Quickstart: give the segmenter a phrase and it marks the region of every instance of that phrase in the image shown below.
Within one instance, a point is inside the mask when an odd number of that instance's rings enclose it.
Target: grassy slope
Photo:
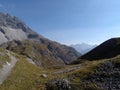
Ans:
[[[32,85],[33,81],[36,79],[36,75],[38,74],[34,74],[34,72],[38,72],[40,70],[36,71],[38,70],[32,66],[31,65],[26,63],[26,61],[19,60],[14,68],[12,73],[8,79],[1,85],[0,90],[21,90],[19,89],[25,90],[26,89],[27,90],[32,87]],[[27,65],[29,68],[26,68]]]
[[[72,88],[76,90],[99,90],[99,89],[95,83],[89,83],[89,84],[84,82],[84,79],[88,78],[89,76],[94,74],[96,69],[97,68],[105,62],[107,60],[103,60],[99,61],[87,61],[81,64],[85,65],[85,67],[78,70],[74,72],[68,73],[67,77],[69,78],[72,84]]]
[[[91,85],[84,84],[82,80],[85,78],[86,78],[90,75],[94,74],[94,72],[96,68],[97,67],[106,61],[106,60],[97,61],[89,62],[91,61],[83,63],[83,65],[86,67],[77,70],[77,71],[70,72],[63,74],[58,75],[54,74],[53,73],[58,70],[64,70],[64,68],[53,69],[54,68],[49,69],[39,68],[34,65],[31,64],[26,61],[24,56],[18,56],[17,54],[17,58],[19,58],[19,59],[15,67],[14,67],[12,72],[8,79],[0,86],[0,90],[44,90],[45,86],[45,83],[50,80],[54,78],[69,78],[71,81],[74,89],[79,90],[81,87],[81,90],[85,90],[84,89],[86,86],[92,88],[92,89],[97,87],[96,86],[96,85],[91,83]],[[45,74],[49,77],[46,78],[42,77],[41,74]],[[66,66],[65,68],[69,68],[74,67],[74,65],[72,66]]]
[[[104,59],[97,61],[87,61],[81,64],[85,65],[85,67],[73,72],[69,73],[68,73],[67,77],[70,79],[73,84],[72,85],[75,90],[103,90],[103,88],[98,87],[97,83],[100,83],[102,85],[103,82],[105,83],[109,83],[106,81],[110,79],[108,78],[115,78],[119,81],[118,82],[120,81],[115,77],[113,76],[117,74],[114,73],[116,73],[115,68],[116,66],[116,70],[119,70],[120,60],[120,55],[117,56],[113,58],[108,59]],[[111,69],[110,69],[112,66],[109,65],[109,63],[112,64],[110,63],[111,61],[113,65],[113,69],[111,73]],[[102,83],[102,81],[97,81],[97,78],[101,79],[100,80],[104,78],[104,79]],[[92,79],[92,81],[95,80],[94,82],[91,82]],[[110,81],[114,83],[116,82],[112,81]],[[108,69],[107,70],[107,71],[104,70]],[[119,65],[117,66],[114,65]],[[106,88],[105,86],[104,88]]]
[[[19,59],[14,68],[13,69],[12,73],[11,74],[5,82],[0,86],[0,90],[44,90],[45,86],[45,83],[49,80],[53,78],[57,78],[62,76],[52,74],[53,70],[52,68],[50,69],[48,69],[40,68],[30,63],[29,64],[26,60],[25,61],[26,57],[17,55],[17,59],[18,57]],[[47,76],[47,78],[45,78],[41,75],[43,74],[46,74]]]
[[[45,82],[46,83],[50,80],[54,78],[66,78],[70,79],[72,86],[73,89],[76,90],[99,90],[99,87],[95,84],[97,83],[92,83],[86,82],[90,77],[91,76],[95,74],[99,67],[100,67],[105,63],[109,61],[111,61],[115,63],[120,63],[120,56],[115,57],[110,59],[104,59],[97,61],[87,61],[83,63],[82,64],[83,67],[74,71],[65,73],[63,74],[52,74],[57,71],[62,70],[68,69],[77,66],[75,65],[71,65],[61,68],[48,68],[50,69],[41,68],[29,63],[25,60],[27,58],[24,56],[16,55],[15,53],[16,58],[18,58],[19,59],[15,67],[14,67],[12,72],[8,79],[0,86],[0,90],[44,90],[45,86]],[[47,75],[47,78],[45,78],[40,75],[45,74]],[[5,60],[7,60],[6,58]]]

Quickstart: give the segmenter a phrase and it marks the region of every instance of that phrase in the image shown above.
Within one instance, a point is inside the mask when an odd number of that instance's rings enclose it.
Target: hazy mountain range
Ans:
[[[78,51],[78,52],[82,54],[82,55],[88,52],[98,46],[96,45],[92,45],[84,43],[80,43],[82,44],[69,45],[74,48]]]

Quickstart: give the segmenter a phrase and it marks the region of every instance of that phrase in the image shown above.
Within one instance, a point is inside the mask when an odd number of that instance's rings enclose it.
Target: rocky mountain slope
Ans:
[[[26,25],[16,17],[11,15],[7,14],[0,13],[0,44],[6,43],[10,47],[6,47],[7,49],[12,50],[12,52],[14,48],[14,53],[15,52],[17,52],[21,53],[21,48],[24,52],[23,48],[27,48],[31,47],[32,51],[28,52],[26,52],[26,56],[27,55],[31,52],[32,53],[37,54],[35,55],[31,54],[31,56],[33,55],[33,57],[30,58],[34,60],[33,61],[37,61],[36,63],[39,65],[44,62],[45,64],[49,59],[49,62],[56,62],[55,64],[59,62],[63,64],[68,64],[72,61],[78,58],[80,54],[74,49],[70,47],[63,45],[62,45],[58,43],[45,38],[42,36],[33,31]],[[14,43],[15,44],[10,45],[13,40]],[[32,47],[34,42],[35,42],[34,48]],[[15,50],[17,46],[17,51],[15,51]],[[38,57],[40,57],[40,60],[38,60]],[[16,46],[15,48],[11,46]],[[42,61],[41,63],[42,59],[44,59],[43,62]],[[14,41],[15,39],[16,41],[15,43]],[[9,45],[9,41],[11,41],[10,43]],[[9,48],[13,48],[12,49],[9,49]],[[19,42],[20,45],[18,45]],[[37,49],[38,47],[39,49],[39,50]],[[35,53],[40,53],[38,54]],[[20,47],[18,46],[22,46]],[[29,41],[26,41],[27,40]],[[43,51],[45,52],[42,52]],[[34,56],[34,59],[33,58]]]
[[[0,13],[0,36],[1,40],[0,38],[0,44],[1,44],[8,41],[15,40],[21,40],[32,39],[36,38],[34,39],[41,38],[43,37],[40,35],[39,35],[33,31],[26,25],[16,17],[14,16],[10,16],[12,15]]]
[[[11,41],[1,45],[1,47],[3,47],[8,50],[12,51],[19,54],[24,55],[32,59],[36,64],[36,65],[40,66],[44,66],[48,67],[53,66],[60,66],[66,64],[67,64],[72,61],[69,60],[73,59],[74,60],[78,55],[73,48],[65,46],[66,45],[61,45],[55,42],[54,43],[52,42],[47,42],[43,41],[42,43],[38,41],[33,40],[29,40],[19,41],[14,40],[12,41]]]

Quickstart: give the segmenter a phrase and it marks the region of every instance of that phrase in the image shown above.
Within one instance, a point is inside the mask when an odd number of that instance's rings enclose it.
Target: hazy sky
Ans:
[[[52,40],[58,41],[58,42],[66,44],[75,44],[85,42],[83,43],[98,44],[110,38],[115,37],[119,37],[120,35],[120,0],[0,0],[0,11],[3,12],[9,13],[18,17],[21,19],[34,30],[39,33],[48,38]]]

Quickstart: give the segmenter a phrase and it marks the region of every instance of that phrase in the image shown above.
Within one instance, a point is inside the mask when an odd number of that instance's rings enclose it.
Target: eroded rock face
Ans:
[[[69,81],[66,79],[55,79],[50,81],[49,81],[46,86],[46,89],[49,90],[71,90],[70,81]]]
[[[16,17],[14,16],[12,16],[8,14],[0,13],[0,40],[1,38],[0,43],[1,44],[8,41],[16,40],[20,40],[20,41],[28,39],[35,39],[44,38],[44,37],[40,35],[33,31],[31,30],[33,29],[31,29],[23,22]]]
[[[28,39],[27,34],[23,31],[20,29],[16,29],[9,27],[1,27],[0,30],[1,28],[0,37],[0,44],[2,44],[2,43],[14,40],[20,40],[20,41]]]

